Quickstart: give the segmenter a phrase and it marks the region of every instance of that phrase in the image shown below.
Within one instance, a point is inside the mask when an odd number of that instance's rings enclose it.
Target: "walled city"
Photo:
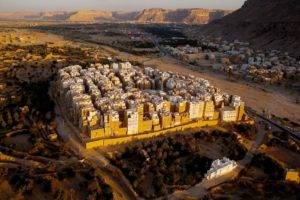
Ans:
[[[207,80],[190,76],[184,76],[169,72],[164,72],[148,67],[143,69],[137,66],[133,66],[128,62],[124,63],[113,63],[109,65],[96,64],[92,64],[90,68],[85,69],[79,65],[71,66],[59,70],[56,86],[57,95],[60,103],[66,109],[67,117],[80,131],[85,136],[87,140],[94,140],[106,138],[127,137],[125,136],[167,130],[174,127],[194,128],[208,125],[216,125],[220,122],[234,122],[248,120],[244,110],[244,103],[239,96],[223,93],[217,88],[211,85]]]

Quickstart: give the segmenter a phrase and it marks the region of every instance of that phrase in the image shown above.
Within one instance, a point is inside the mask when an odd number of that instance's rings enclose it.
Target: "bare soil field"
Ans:
[[[44,44],[49,43],[47,44],[52,44],[55,46],[57,46],[74,45],[74,42],[65,39],[61,36],[55,35],[50,33],[46,33],[35,31],[28,30],[24,29],[7,28],[3,28],[0,32],[0,44],[21,45],[29,45]]]
[[[158,59],[150,60],[144,63],[146,67],[147,66],[152,66],[164,71],[174,71],[180,73],[178,74],[192,75],[200,77],[209,80],[211,84],[219,88],[223,91],[232,94],[240,95],[245,102],[247,106],[248,106],[260,112],[266,110],[271,113],[279,116],[288,118],[291,120],[300,123],[300,105],[295,103],[295,96],[284,94],[279,91],[268,91],[255,87],[249,85],[241,82],[233,82],[228,80],[223,76],[209,72],[200,72],[189,69],[183,64],[172,58],[167,57],[163,57]]]

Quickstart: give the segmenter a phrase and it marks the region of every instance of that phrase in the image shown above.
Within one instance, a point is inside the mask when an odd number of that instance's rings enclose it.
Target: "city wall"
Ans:
[[[136,140],[146,139],[155,137],[163,135],[170,133],[176,133],[178,132],[196,128],[208,126],[215,126],[219,124],[219,120],[210,120],[206,121],[200,120],[199,121],[175,127],[169,128],[170,129],[161,130],[149,133],[133,135],[128,135],[123,137],[113,138],[107,138],[96,140],[87,141],[83,141],[83,144],[86,149],[90,149],[99,147],[103,147],[113,145],[117,145],[127,143]]]

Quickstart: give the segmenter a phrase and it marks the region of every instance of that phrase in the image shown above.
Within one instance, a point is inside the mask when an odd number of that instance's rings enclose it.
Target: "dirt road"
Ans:
[[[76,134],[77,134],[78,130],[74,128],[72,124],[70,124],[68,120],[61,115],[62,113],[61,109],[56,101],[56,110],[55,108],[57,114],[56,118],[57,126],[58,124],[57,130],[59,134],[70,148],[75,152],[94,168],[95,168],[95,173],[104,179],[107,184],[113,189],[114,195],[114,199],[125,200],[134,200],[139,198],[132,188],[129,182],[119,170],[115,167],[109,163],[109,162],[100,152],[93,149],[87,151],[79,142]]]
[[[300,105],[295,103],[295,99],[293,96],[274,91],[265,91],[260,88],[251,86],[248,84],[241,82],[234,82],[227,80],[224,76],[210,72],[200,72],[192,70],[187,68],[187,64],[182,63],[175,59],[168,57],[161,58],[150,60],[144,63],[146,67],[147,66],[152,66],[164,71],[169,71],[176,72],[180,74],[188,75],[192,75],[206,79],[213,85],[225,92],[238,95],[242,97],[246,104],[248,106],[261,113],[264,109],[271,113],[281,117],[286,117],[293,121],[300,123]]]

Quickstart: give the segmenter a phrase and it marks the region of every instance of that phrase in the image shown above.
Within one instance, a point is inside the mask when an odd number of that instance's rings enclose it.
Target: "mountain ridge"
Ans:
[[[197,8],[183,9],[172,9],[154,8],[146,9],[139,11],[128,12],[116,11],[88,10],[70,11],[37,12],[0,12],[0,20],[18,20],[55,21],[78,22],[120,22],[129,21],[141,23],[181,23],[200,24],[204,24],[214,20],[222,17],[228,14],[233,11],[226,10],[208,9]]]
[[[226,10],[210,9],[197,8],[183,9],[163,9],[159,8],[157,9],[145,9],[141,11],[136,20],[136,21],[140,22],[173,23],[179,22],[183,23],[196,24],[203,24],[207,23],[216,19],[218,19],[228,14],[233,11]]]

